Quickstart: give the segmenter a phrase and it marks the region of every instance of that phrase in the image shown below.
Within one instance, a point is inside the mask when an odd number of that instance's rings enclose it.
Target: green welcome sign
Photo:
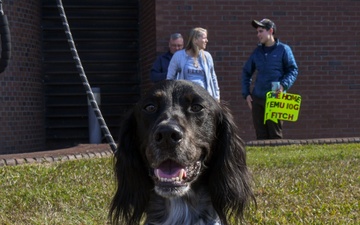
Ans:
[[[274,123],[278,123],[278,120],[290,121],[294,122],[297,121],[300,109],[301,101],[301,96],[297,94],[292,94],[283,92],[277,93],[276,93],[272,91],[268,92],[266,96],[266,100],[264,120],[264,125],[268,119],[269,120],[276,122]]]

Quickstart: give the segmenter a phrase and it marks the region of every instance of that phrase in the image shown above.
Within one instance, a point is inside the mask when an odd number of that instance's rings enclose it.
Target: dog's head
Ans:
[[[122,125],[116,159],[115,170],[118,183],[118,189],[113,200],[110,215],[116,220],[121,217],[129,224],[134,223],[140,219],[144,212],[151,193],[167,198],[181,197],[200,188],[206,187],[214,206],[222,221],[226,221],[229,215],[241,216],[245,204],[252,195],[249,183],[249,174],[247,170],[244,144],[237,134],[237,129],[229,110],[218,102],[202,87],[187,81],[164,81],[157,85],[143,96],[126,117]]]
[[[141,154],[143,157],[143,162],[148,169],[151,177],[153,181],[156,193],[164,197],[175,197],[182,196],[190,190],[190,185],[197,180],[204,168],[203,166],[210,158],[212,145],[216,138],[216,118],[218,117],[219,107],[218,103],[201,87],[185,81],[178,82],[165,82],[158,86],[140,101],[136,107],[138,138]]]

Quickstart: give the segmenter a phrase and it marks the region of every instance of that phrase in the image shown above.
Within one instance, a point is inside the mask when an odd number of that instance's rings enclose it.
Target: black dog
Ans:
[[[228,109],[210,96],[204,88],[187,81],[164,81],[156,86],[139,102],[125,119],[121,129],[118,149],[115,155],[115,170],[117,182],[117,190],[111,205],[109,216],[113,224],[135,225],[145,220],[145,224],[154,225],[206,225],[219,224],[228,225],[232,221],[241,219],[246,205],[254,197],[251,187],[250,177],[246,164],[246,157],[244,143],[238,135],[236,126]]]

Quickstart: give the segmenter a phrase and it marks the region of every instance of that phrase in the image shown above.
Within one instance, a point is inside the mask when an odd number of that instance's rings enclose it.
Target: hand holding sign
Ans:
[[[299,112],[300,111],[301,97],[300,95],[281,92],[280,93],[276,93],[272,91],[269,91],[266,96],[266,100],[264,120],[264,125],[266,122],[266,120],[270,120],[276,122],[274,123],[278,123],[278,119],[279,120],[293,121],[293,122],[297,121]]]

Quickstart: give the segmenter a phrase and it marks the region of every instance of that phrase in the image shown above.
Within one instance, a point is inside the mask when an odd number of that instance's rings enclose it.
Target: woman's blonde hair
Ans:
[[[197,28],[193,28],[190,32],[187,43],[185,48],[186,50],[190,50],[194,55],[194,57],[198,57],[199,53],[199,49],[197,45],[195,45],[193,41],[198,38],[203,36],[203,34],[207,34],[208,33],[206,29],[199,27],[195,27]]]

